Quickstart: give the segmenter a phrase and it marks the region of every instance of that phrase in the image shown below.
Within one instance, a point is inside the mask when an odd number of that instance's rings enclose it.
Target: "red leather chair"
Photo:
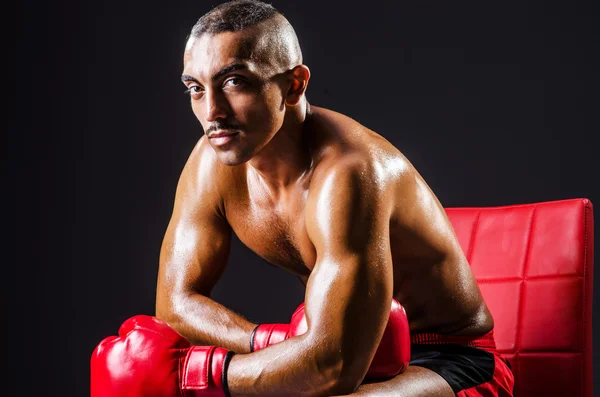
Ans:
[[[551,396],[592,396],[592,298],[593,276],[593,205],[588,199],[570,199],[521,205],[478,208],[450,208],[446,210],[495,320],[495,336],[498,349],[511,364],[515,377],[515,395],[520,397]]]

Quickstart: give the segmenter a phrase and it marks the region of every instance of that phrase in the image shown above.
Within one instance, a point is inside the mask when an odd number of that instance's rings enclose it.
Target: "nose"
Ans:
[[[206,103],[205,101],[206,111],[206,122],[213,122],[218,119],[222,119],[227,117],[227,106],[225,98],[216,90],[207,90],[205,95]]]

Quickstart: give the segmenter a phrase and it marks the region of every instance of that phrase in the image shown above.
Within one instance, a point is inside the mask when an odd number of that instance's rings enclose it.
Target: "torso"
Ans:
[[[487,308],[450,224],[440,203],[408,160],[385,139],[343,115],[316,107],[312,114],[311,129],[317,131],[313,149],[316,154],[312,174],[316,173],[350,152],[364,156],[366,160],[379,162],[385,178],[394,193],[393,209],[390,218],[390,241],[394,271],[394,297],[406,308],[412,332],[435,332],[445,334],[484,334],[493,328],[493,320]],[[293,187],[278,197],[272,197],[251,168],[243,164],[227,171],[228,183],[223,195],[227,221],[241,241],[263,259],[294,274],[305,283],[315,265],[316,252],[306,229],[306,206],[311,185],[309,176],[304,183]],[[423,211],[413,211],[420,216],[413,216],[410,207],[416,198]]]

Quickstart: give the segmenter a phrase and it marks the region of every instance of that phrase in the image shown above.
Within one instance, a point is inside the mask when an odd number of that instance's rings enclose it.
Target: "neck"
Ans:
[[[310,113],[310,106],[304,97],[300,103],[287,111],[282,127],[262,150],[248,162],[249,166],[254,169],[261,178],[272,188],[276,189],[285,188],[303,179],[312,165],[312,159],[305,129],[306,118]]]

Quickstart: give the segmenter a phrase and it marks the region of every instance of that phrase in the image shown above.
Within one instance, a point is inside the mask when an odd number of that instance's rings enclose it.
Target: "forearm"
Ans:
[[[238,353],[250,353],[250,336],[257,324],[250,322],[243,317],[208,297],[200,294],[189,294],[176,300],[168,310],[157,310],[156,316],[167,322],[194,345],[206,345],[222,347]]]
[[[238,354],[233,357],[229,365],[227,375],[229,390],[232,397],[261,396],[265,397],[289,395],[298,396],[329,396],[333,394],[345,394],[353,391],[358,384],[344,377],[343,359],[319,347],[306,335],[301,335],[284,341],[251,354]]]

